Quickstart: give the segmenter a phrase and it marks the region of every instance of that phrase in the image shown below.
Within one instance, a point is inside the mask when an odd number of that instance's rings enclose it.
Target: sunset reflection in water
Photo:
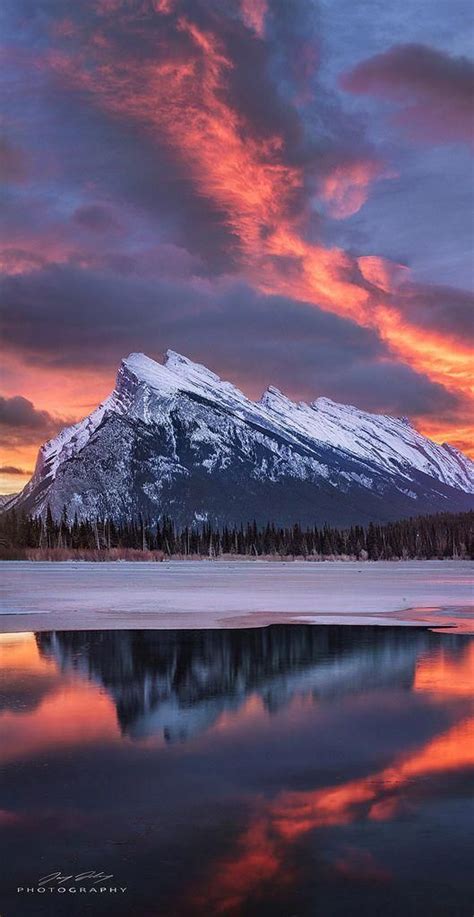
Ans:
[[[468,790],[474,769],[474,640],[464,636],[433,634],[422,630],[282,625],[262,631],[30,633],[0,636],[1,679],[0,753],[5,785],[0,824],[8,838],[7,913],[23,917],[25,904],[15,898],[14,889],[26,870],[35,877],[65,861],[64,844],[86,856],[85,866],[126,873],[137,915],[311,914],[342,915],[351,899],[354,914],[398,900],[410,910],[413,895],[422,914],[462,913],[470,880],[461,851],[469,828]],[[100,913],[126,915],[129,902],[101,902]],[[30,913],[49,914],[41,898]],[[429,878],[430,899],[420,904],[418,884],[425,894]],[[70,900],[68,913],[82,913],[79,904]],[[41,855],[34,841],[41,832]]]
[[[361,779],[314,791],[280,793],[253,822],[237,842],[235,857],[225,858],[213,866],[210,880],[194,899],[200,911],[205,912],[206,902],[213,901],[216,913],[240,910],[247,897],[261,885],[271,880],[286,884],[294,878],[285,871],[288,847],[306,833],[324,827],[345,825],[351,822],[369,819],[384,821],[393,819],[403,812],[411,797],[415,800],[418,792],[417,782],[421,783],[432,774],[453,775],[457,770],[474,769],[474,709],[473,714],[424,745],[413,754],[396,758],[391,766]],[[449,659],[442,650],[435,657],[421,658],[416,667],[413,689],[447,698],[456,697],[474,698],[474,640],[456,660]],[[371,852],[350,850],[348,860],[341,858],[333,867],[343,874],[383,881],[391,875],[380,867]]]

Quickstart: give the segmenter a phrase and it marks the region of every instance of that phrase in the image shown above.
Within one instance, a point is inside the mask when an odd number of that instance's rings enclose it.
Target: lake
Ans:
[[[249,917],[460,917],[473,915],[472,857],[474,749],[474,638],[462,633],[436,633],[418,627],[280,624],[264,627],[191,630],[62,630],[4,634],[0,637],[2,798],[0,815],[3,837],[2,915],[100,915],[113,917],[212,917],[243,914]]]
[[[374,624],[431,624],[436,627],[451,626],[474,633],[474,595],[471,563],[467,561],[342,562],[206,561],[170,561],[162,563],[1,562],[0,627],[1,631],[25,631],[87,629],[252,627],[284,622]]]

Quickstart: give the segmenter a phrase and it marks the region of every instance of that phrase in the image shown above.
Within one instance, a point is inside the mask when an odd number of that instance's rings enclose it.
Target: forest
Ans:
[[[474,559],[474,512],[454,514],[446,513],[411,518],[382,525],[373,524],[340,529],[328,526],[303,528],[297,523],[286,529],[270,523],[260,528],[253,522],[237,527],[218,527],[208,523],[177,529],[169,517],[156,522],[142,518],[120,523],[109,519],[68,522],[65,510],[59,521],[55,521],[49,508],[45,518],[30,516],[11,510],[0,515],[0,559],[59,560],[156,560],[192,558],[260,558],[321,560],[342,559],[363,561],[448,558]]]

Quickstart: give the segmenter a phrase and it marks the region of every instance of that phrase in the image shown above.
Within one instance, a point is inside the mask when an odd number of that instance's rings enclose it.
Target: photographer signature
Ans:
[[[106,880],[113,878],[113,874],[107,874],[103,872],[89,871],[76,874],[67,874],[57,871],[49,874],[39,879],[38,884],[39,887],[51,885],[62,885],[66,882],[79,882],[83,883],[89,881],[91,885],[103,883]]]

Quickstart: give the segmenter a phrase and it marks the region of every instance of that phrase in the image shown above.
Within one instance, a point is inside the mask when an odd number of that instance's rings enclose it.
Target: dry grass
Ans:
[[[162,562],[168,560],[183,560],[199,562],[211,560],[215,562],[238,562],[245,561],[256,562],[262,561],[269,562],[282,562],[291,563],[295,561],[304,561],[314,563],[342,561],[360,561],[368,558],[345,555],[291,555],[269,554],[264,555],[227,553],[216,556],[175,554],[170,556],[161,551],[147,551],[131,548],[91,549],[53,548],[10,548],[3,546],[0,550],[0,560],[14,560],[50,562],[78,561],[87,562],[116,562],[120,561],[137,562]]]
[[[160,562],[164,560],[166,555],[160,551],[146,551],[130,548],[89,549],[51,548],[8,548],[2,547],[0,551],[0,560],[49,561],[53,562],[74,561],[105,562],[122,561],[135,561]]]

